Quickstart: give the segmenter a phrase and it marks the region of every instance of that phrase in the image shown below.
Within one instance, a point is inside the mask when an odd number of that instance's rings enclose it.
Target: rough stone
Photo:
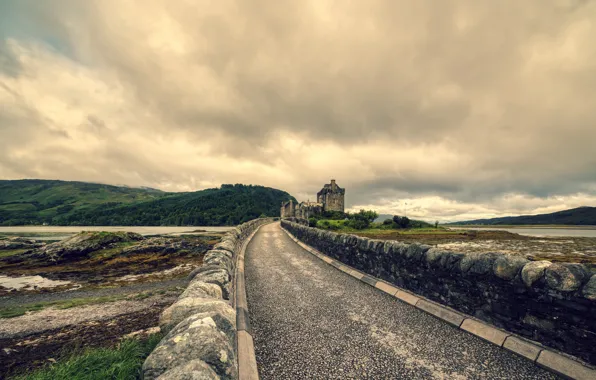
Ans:
[[[143,365],[143,378],[147,380],[155,379],[170,370],[194,360],[201,360],[208,364],[221,379],[235,379],[237,375],[236,360],[233,345],[226,334],[218,328],[217,324],[213,317],[208,316],[199,319],[192,316],[182,322],[166,335],[146,360]]]
[[[496,277],[506,280],[512,280],[520,273],[522,268],[530,261],[522,257],[513,255],[503,255],[498,257],[495,261],[493,265],[493,271]]]
[[[596,301],[596,274],[591,276],[589,280],[583,288],[582,293],[584,297],[592,301]]]
[[[181,298],[163,311],[160,317],[159,324],[162,331],[169,331],[180,322],[194,314],[209,312],[219,312],[225,315],[235,312],[227,301],[218,299],[208,298]]]
[[[231,241],[227,240],[223,240],[225,241],[220,241],[220,242],[214,245],[214,249],[219,249],[226,250],[233,253],[235,249],[235,246]]]
[[[180,295],[179,299],[186,298],[211,298],[222,299],[222,291],[221,287],[216,284],[211,283],[207,283],[199,280],[195,280],[190,282],[184,292]]]
[[[553,264],[549,261],[535,261],[527,264],[523,267],[521,273],[523,282],[526,286],[530,287],[537,281],[544,276],[545,269]]]
[[[444,253],[444,251],[438,248],[432,248],[427,251],[426,256],[426,262],[430,264],[433,264],[440,261],[441,258]]]
[[[195,359],[190,361],[185,364],[172,368],[157,378],[159,380],[218,380],[219,376],[202,360]]]
[[[206,275],[209,274],[217,272],[226,269],[216,265],[204,265],[191,271],[187,278],[191,282],[197,275],[202,274]]]
[[[229,297],[230,273],[225,269],[219,269],[219,270],[207,272],[200,273],[195,276],[195,279],[208,283],[218,284],[222,289],[224,298],[228,299]]]
[[[548,267],[545,271],[545,275],[547,283],[550,288],[564,292],[569,292],[577,290],[581,286],[584,274],[580,271],[571,266],[555,263]]]

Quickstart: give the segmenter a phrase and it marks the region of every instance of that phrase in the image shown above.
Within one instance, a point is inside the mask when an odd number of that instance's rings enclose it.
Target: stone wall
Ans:
[[[274,220],[274,218],[254,219],[238,226],[224,235],[221,241],[205,254],[202,266],[193,271],[189,276],[190,281],[186,289],[174,304],[163,311],[159,323],[161,330],[165,336],[146,360],[143,366],[143,378],[164,380],[186,378],[217,379],[236,379],[238,375],[236,339],[236,313],[232,303],[234,292],[234,279],[236,258],[246,240],[259,226]]]
[[[545,261],[530,261],[520,256],[499,253],[465,254],[442,250],[425,245],[400,243],[396,241],[374,240],[353,235],[334,233],[282,220],[282,226],[300,240],[333,258],[373,276],[379,278],[507,330],[583,359],[592,364],[596,364],[596,274],[582,264],[556,263]]]

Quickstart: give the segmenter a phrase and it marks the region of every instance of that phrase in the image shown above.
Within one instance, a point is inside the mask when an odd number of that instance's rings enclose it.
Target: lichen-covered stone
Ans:
[[[230,279],[230,274],[228,270],[224,269],[217,269],[219,270],[210,271],[199,273],[193,278],[204,282],[218,284],[223,290],[229,285]]]
[[[234,310],[228,302],[224,300],[211,298],[181,298],[163,311],[160,317],[159,324],[162,331],[169,331],[180,322],[194,314],[208,312],[218,312],[225,315],[236,312]]]
[[[582,295],[586,298],[592,301],[596,301],[596,274],[592,275],[588,281],[584,286],[582,290]]]
[[[221,249],[211,249],[205,254],[204,258],[207,258],[211,256],[225,256],[231,259],[233,258],[233,253],[229,251]]]
[[[219,376],[211,369],[211,367],[201,360],[197,359],[189,361],[185,364],[172,368],[157,378],[157,380],[220,380]]]
[[[189,281],[193,280],[197,275],[202,274],[209,274],[223,270],[227,270],[227,269],[218,265],[204,265],[197,268],[190,272],[190,273],[187,277]]]
[[[223,241],[221,241],[218,243],[214,245],[214,249],[221,249],[226,250],[233,253],[235,248],[235,246],[231,241],[227,240]]]
[[[513,280],[521,271],[524,266],[530,262],[523,257],[512,255],[500,255],[495,261],[493,265],[493,271],[496,277],[506,280]]]
[[[208,364],[221,379],[235,379],[237,376],[236,359],[232,343],[224,331],[220,330],[214,317],[210,316],[191,316],[179,324],[166,335],[145,361],[142,368],[144,380],[152,380],[172,369],[186,364],[193,360],[201,360]],[[222,317],[218,319],[221,322],[227,319]]]
[[[570,292],[579,289],[586,275],[580,265],[566,264],[559,264],[557,263],[550,266],[545,270],[545,274],[547,283],[550,288],[564,292]]]
[[[225,255],[217,253],[212,253],[208,256],[204,257],[203,261],[206,265],[215,266],[226,269],[231,273],[233,269],[233,263],[232,259]]]
[[[537,281],[541,279],[544,275],[545,269],[546,269],[553,264],[549,261],[533,261],[535,262],[530,262],[523,267],[521,272],[522,280],[526,286],[530,287]]]
[[[444,253],[444,251],[438,248],[430,248],[426,253],[425,259],[428,264],[434,264],[441,261],[440,260],[441,258]]]
[[[480,255],[479,253],[468,253],[470,254],[465,254],[461,259],[459,263],[459,267],[462,272],[468,272]]]
[[[190,282],[184,292],[180,295],[179,299],[186,298],[209,298],[222,299],[222,289],[217,284],[207,283],[199,280],[195,280]]]

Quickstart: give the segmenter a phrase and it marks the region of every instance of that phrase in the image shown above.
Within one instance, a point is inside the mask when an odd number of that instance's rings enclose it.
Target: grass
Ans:
[[[7,257],[23,253],[31,249],[10,249],[8,250],[0,250],[0,258]]]
[[[137,379],[141,379],[141,368],[145,359],[162,339],[162,334],[154,334],[143,340],[133,339],[122,341],[116,348],[97,348],[74,352],[53,364],[27,374],[13,377],[12,380],[43,380],[66,379],[72,380]]]
[[[450,231],[442,227],[436,228],[429,227],[401,229],[389,228],[380,223],[372,223],[370,228],[360,230],[352,228],[346,225],[346,220],[334,220],[325,219],[317,221],[317,228],[329,230],[341,233],[371,234],[373,233],[377,235],[387,235],[399,233],[400,234],[454,234],[454,231]]]
[[[126,299],[143,300],[154,295],[154,292],[144,292],[135,295],[125,294],[101,297],[77,298],[67,300],[53,301],[20,305],[0,308],[0,318],[12,318],[24,315],[28,312],[35,312],[49,307],[53,307],[57,309],[66,309],[83,306],[117,301]]]

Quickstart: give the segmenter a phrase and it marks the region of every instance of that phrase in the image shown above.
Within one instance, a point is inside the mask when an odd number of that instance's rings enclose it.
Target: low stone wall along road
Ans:
[[[423,379],[552,379],[556,377],[526,360],[454,327],[390,296],[330,266],[307,252],[287,236],[278,223],[262,226],[248,245],[245,262],[246,288],[257,362],[261,379],[395,379],[400,378]]]

